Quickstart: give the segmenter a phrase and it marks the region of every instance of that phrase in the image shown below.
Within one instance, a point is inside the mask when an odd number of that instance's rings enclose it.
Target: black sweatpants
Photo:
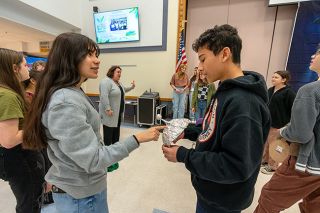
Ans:
[[[110,127],[103,125],[103,130],[104,144],[108,146],[115,143],[116,142],[118,142],[120,137],[120,129],[121,117],[121,113],[119,116],[117,127]]]
[[[8,181],[17,201],[16,210],[17,213],[40,213],[41,207],[41,197],[43,190],[44,177],[45,173],[44,168],[44,160],[42,154],[38,152],[26,150],[22,150],[21,146],[19,145],[11,149],[7,149],[0,146],[0,178],[6,181]]]

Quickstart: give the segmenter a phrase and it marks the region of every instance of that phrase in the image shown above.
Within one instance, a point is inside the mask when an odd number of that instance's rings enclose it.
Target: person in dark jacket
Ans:
[[[291,110],[296,94],[291,87],[287,84],[290,79],[290,75],[289,71],[284,70],[282,71],[276,71],[272,76],[272,81],[273,87],[269,88],[268,91],[269,101],[268,106],[270,111],[271,117],[271,126],[265,147],[263,155],[261,172],[268,175],[273,173],[278,167],[279,163],[275,161],[270,157],[269,152],[269,145],[276,140],[278,135],[279,129],[283,127],[289,123],[291,115]]]
[[[162,147],[163,152],[168,161],[184,163],[186,167],[191,173],[192,184],[197,194],[197,202],[196,213],[214,212],[223,213],[237,213],[251,205],[254,194],[254,187],[259,173],[263,150],[270,126],[270,115],[267,105],[268,99],[266,83],[261,75],[255,72],[243,72],[240,66],[240,57],[242,42],[236,29],[229,25],[220,25],[206,31],[193,43],[193,49],[197,52],[200,62],[198,67],[203,69],[209,83],[221,80],[220,84],[212,99],[203,121],[202,128],[188,128],[178,137],[197,141],[196,149],[190,149],[180,146]]]

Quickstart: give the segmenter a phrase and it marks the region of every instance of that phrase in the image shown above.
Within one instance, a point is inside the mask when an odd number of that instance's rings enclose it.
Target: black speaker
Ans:
[[[145,96],[141,95],[143,96],[138,97],[137,110],[137,124],[140,125],[154,125],[155,123],[155,116],[156,108],[160,103],[160,98],[158,95],[154,96]]]
[[[138,98],[138,121],[137,123],[141,125],[153,125],[154,123],[154,115],[155,103],[155,99],[153,98],[140,98],[142,97]]]
[[[94,13],[98,13],[98,7],[97,6],[93,6],[93,11]]]

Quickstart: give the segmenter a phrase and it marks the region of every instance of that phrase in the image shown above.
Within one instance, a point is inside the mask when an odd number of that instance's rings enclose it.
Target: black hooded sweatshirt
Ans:
[[[192,183],[197,193],[198,202],[208,211],[220,208],[227,210],[243,210],[251,205],[254,193],[254,188],[260,168],[261,160],[264,146],[270,127],[270,114],[267,106],[268,98],[266,83],[260,74],[253,72],[244,72],[244,76],[226,80],[221,83],[212,99],[211,103],[207,111],[200,131],[193,127],[185,128],[185,138],[198,141],[195,149],[188,149],[184,147],[179,147],[177,154],[177,161],[185,163],[186,168],[191,172]]]
[[[282,88],[275,92],[274,91],[274,87],[269,88],[268,91],[269,101],[268,106],[270,111],[271,117],[271,127],[276,128],[280,128],[284,127],[287,123],[289,123],[291,116],[291,109],[296,95],[294,91],[288,86],[286,86]]]

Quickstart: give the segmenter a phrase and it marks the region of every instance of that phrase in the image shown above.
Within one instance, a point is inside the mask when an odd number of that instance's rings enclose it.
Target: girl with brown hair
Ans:
[[[271,117],[271,126],[265,146],[263,155],[261,172],[265,174],[271,174],[278,168],[279,164],[270,157],[269,152],[269,145],[277,139],[279,129],[283,127],[289,123],[291,115],[291,110],[295,97],[295,93],[288,84],[290,79],[290,75],[289,71],[284,70],[282,71],[276,71],[272,76],[272,83],[273,87],[269,88],[268,91],[269,100],[268,105]]]
[[[17,202],[16,209],[16,213],[23,213],[30,212],[35,213],[40,212],[40,199],[42,191],[42,187],[44,174],[43,159],[42,155],[38,152],[26,150],[23,150],[21,145],[24,132],[23,132],[22,128],[26,111],[27,111],[27,104],[24,97],[25,97],[21,82],[29,78],[29,73],[27,67],[26,61],[22,54],[12,50],[0,48],[0,172],[0,178],[8,182],[15,196]]]
[[[201,68],[197,70],[197,77],[195,82],[195,86],[192,98],[192,110],[195,114],[195,121],[197,121],[201,118],[204,118],[205,112],[211,101],[211,99],[215,92],[215,87],[214,83],[209,84],[207,80],[205,75],[203,73],[203,69]]]

